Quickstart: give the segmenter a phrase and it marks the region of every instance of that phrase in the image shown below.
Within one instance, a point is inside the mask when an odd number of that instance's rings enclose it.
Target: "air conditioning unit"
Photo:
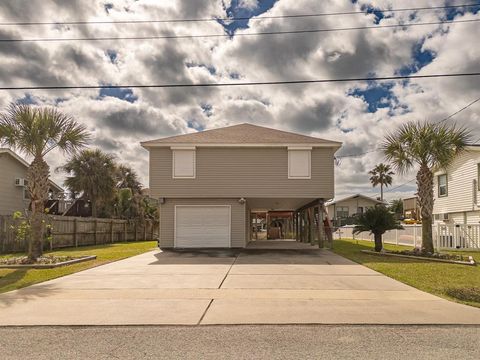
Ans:
[[[20,187],[25,187],[26,185],[26,179],[22,178],[16,178],[15,181],[15,186]]]

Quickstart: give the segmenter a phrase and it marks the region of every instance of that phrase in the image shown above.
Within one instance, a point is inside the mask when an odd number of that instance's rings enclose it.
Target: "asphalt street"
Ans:
[[[131,326],[109,327],[96,326],[88,327],[0,327],[0,356],[3,360],[32,358],[33,359],[411,359],[480,359],[480,326],[393,326],[359,325],[355,326],[343,325],[255,325],[234,326]]]

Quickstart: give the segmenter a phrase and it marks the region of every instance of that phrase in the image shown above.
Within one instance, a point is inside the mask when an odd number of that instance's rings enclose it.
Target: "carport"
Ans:
[[[286,198],[247,198],[246,202],[248,209],[248,216],[247,223],[250,224],[247,236],[247,242],[251,242],[258,241],[258,234],[254,229],[258,222],[258,213],[266,213],[267,235],[270,215],[271,213],[288,212],[292,212],[292,227],[291,240],[312,245],[316,245],[321,248],[332,248],[333,244],[333,240],[331,232],[331,227],[326,212],[324,199]]]

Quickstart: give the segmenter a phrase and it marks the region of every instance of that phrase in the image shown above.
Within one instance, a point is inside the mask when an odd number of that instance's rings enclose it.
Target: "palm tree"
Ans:
[[[356,224],[353,230],[353,234],[356,234],[367,231],[374,235],[375,249],[376,252],[380,252],[383,247],[382,240],[382,236],[386,231],[396,229],[404,229],[395,218],[393,213],[388,210],[386,206],[382,205],[378,205],[368,209],[357,218]]]
[[[374,167],[369,173],[371,175],[370,180],[373,186],[374,187],[380,184],[381,190],[381,201],[385,200],[384,199],[383,192],[383,186],[387,187],[392,184],[392,176],[395,173],[391,169],[390,165],[381,163]]]
[[[419,168],[416,177],[419,204],[421,209],[422,225],[422,252],[433,253],[432,216],[434,200],[433,195],[433,180],[434,172],[440,169],[446,169],[452,162],[458,154],[464,151],[470,138],[470,132],[463,128],[458,128],[454,125],[436,124],[425,122],[411,122],[402,126],[395,132],[388,135],[382,147],[386,157],[395,167],[399,173],[405,173],[417,166]]]
[[[113,155],[105,153],[98,149],[85,149],[72,157],[66,164],[58,169],[71,175],[65,181],[65,186],[73,193],[82,194],[83,197],[91,202],[92,216],[97,217],[101,205],[107,205],[114,199],[116,182],[115,176],[117,170]]]
[[[117,182],[116,187],[119,189],[130,189],[133,194],[138,194],[141,192],[142,186],[135,171],[129,166],[124,164],[120,164],[117,168],[116,177]]]
[[[11,104],[6,110],[0,114],[0,143],[7,146],[25,153],[33,158],[27,172],[28,183],[27,188],[30,194],[31,202],[31,214],[30,218],[31,232],[28,249],[28,257],[32,262],[42,255],[45,230],[44,219],[45,212],[44,205],[48,197],[50,168],[44,158],[47,153],[57,148],[66,154],[72,154],[86,145],[90,137],[84,125],[80,125],[70,117],[53,108],[43,107],[33,107],[29,105]]]
[[[395,199],[391,201],[389,206],[389,210],[393,212],[397,218],[398,219],[402,217],[403,213],[403,200],[401,199]]]

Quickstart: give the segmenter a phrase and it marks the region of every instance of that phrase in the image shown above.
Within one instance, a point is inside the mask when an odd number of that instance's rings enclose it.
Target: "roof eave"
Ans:
[[[190,143],[168,142],[158,142],[160,143],[146,141],[148,142],[141,142],[140,145],[146,149],[158,147],[173,147],[184,146],[207,147],[320,147],[333,148],[337,150],[342,146],[341,142],[310,143],[243,143]]]

